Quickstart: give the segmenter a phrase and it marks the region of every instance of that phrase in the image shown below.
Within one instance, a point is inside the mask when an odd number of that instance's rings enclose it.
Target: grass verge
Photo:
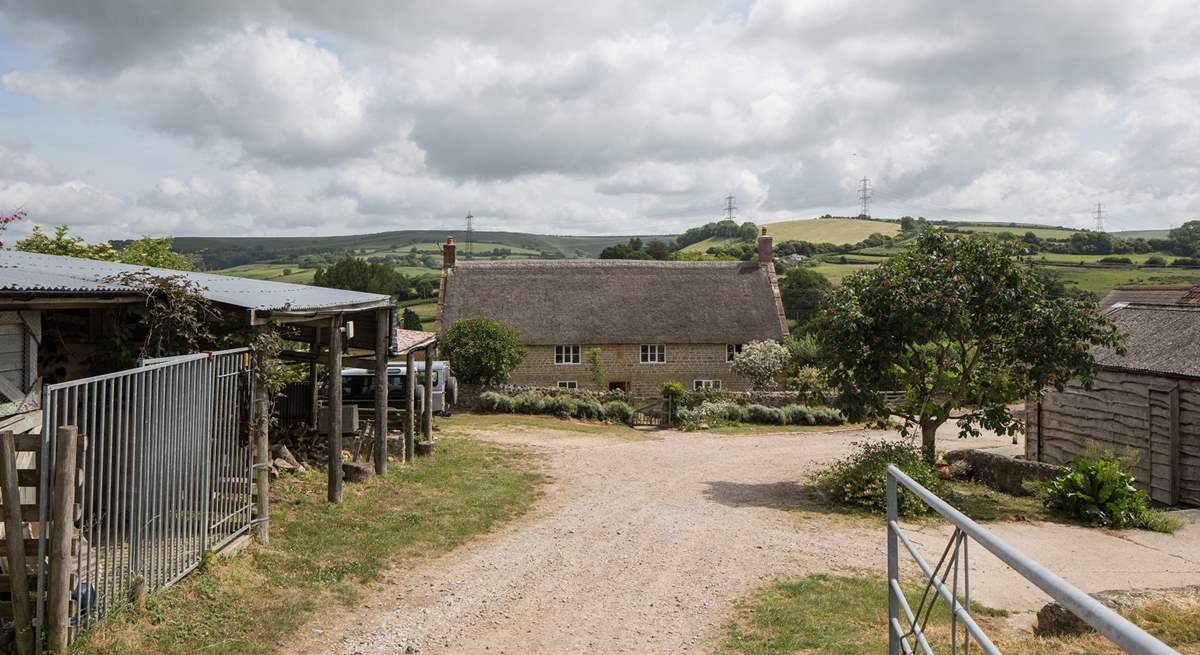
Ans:
[[[818,574],[770,585],[737,604],[733,618],[727,626],[720,652],[730,655],[778,655],[798,653],[837,653],[841,655],[871,655],[887,652],[887,593],[882,577],[867,575],[846,576]],[[1121,653],[1120,649],[1098,635],[1064,638],[1040,638],[1014,631],[1004,623],[1007,612],[974,605],[972,615],[1003,652],[1030,655],[1104,655]],[[1129,618],[1183,653],[1200,653],[1200,604],[1172,604],[1158,603],[1129,614]],[[948,650],[950,640],[949,613],[944,602],[938,602],[929,622],[926,634],[935,653]],[[914,585],[905,590],[911,606],[915,609],[919,601],[921,587]]]
[[[650,437],[641,432],[623,424],[608,423],[570,419],[560,419],[555,416],[497,413],[455,412],[449,417],[438,417],[435,424],[444,434],[463,434],[481,431],[553,431],[605,436],[626,440],[644,440]]]
[[[386,477],[345,487],[343,502],[335,507],[325,501],[325,473],[317,471],[281,479],[272,486],[271,544],[229,558],[217,557],[180,584],[148,599],[145,613],[117,613],[89,632],[71,649],[74,654],[245,654],[276,653],[278,643],[301,627],[319,609],[353,603],[363,585],[379,579],[388,564],[444,552],[528,510],[538,496],[543,477],[533,471],[526,454],[473,440],[449,437],[439,440],[437,454],[410,467],[395,465]]]

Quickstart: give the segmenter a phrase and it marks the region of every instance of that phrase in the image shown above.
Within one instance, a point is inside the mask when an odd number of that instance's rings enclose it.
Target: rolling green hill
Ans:
[[[307,255],[339,255],[350,254],[361,256],[407,254],[414,245],[422,253],[436,253],[448,235],[463,245],[467,234],[461,230],[405,230],[370,234],[314,237],[175,237],[172,249],[182,253],[198,255],[206,269],[226,269],[251,264],[276,264],[286,266]],[[595,257],[606,247],[628,241],[632,236],[561,236],[506,232],[477,231],[474,235],[478,251],[496,248],[509,248],[515,255],[560,257],[564,258]],[[670,242],[672,235],[641,236],[642,240],[659,239]]]
[[[876,232],[889,237],[900,233],[899,222],[891,221],[850,218],[815,218],[785,221],[760,225],[766,228],[769,235],[773,236],[776,243],[784,241],[806,241],[815,243],[852,244],[860,242]],[[704,253],[710,247],[733,244],[735,239],[714,237],[687,246],[683,251]]]

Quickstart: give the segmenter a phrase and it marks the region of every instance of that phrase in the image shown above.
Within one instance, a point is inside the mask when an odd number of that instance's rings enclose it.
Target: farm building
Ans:
[[[759,238],[757,262],[692,262],[625,260],[457,262],[453,238],[445,245],[439,313],[442,328],[472,317],[490,317],[515,328],[529,353],[511,376],[512,384],[597,389],[588,354],[598,350],[606,388],[622,390],[634,398],[658,397],[662,384],[675,380],[690,388],[713,387],[743,390],[749,382],[733,374],[730,363],[745,343],[758,340],[783,341],[788,332],[773,266],[772,238],[764,232]]]
[[[1092,446],[1130,455],[1135,459],[1135,476],[1157,502],[1172,504],[1200,505],[1200,306],[1185,303],[1182,294],[1174,304],[1114,304],[1107,313],[1124,337],[1127,353],[1123,356],[1104,348],[1097,353],[1097,375],[1090,390],[1073,381],[1062,393],[1049,393],[1041,402],[1027,406],[1026,456],[1030,459],[1062,466]]]
[[[1121,285],[1114,288],[1100,300],[1100,311],[1107,311],[1118,304],[1161,305],[1171,305],[1178,304],[1192,291],[1193,287],[1186,285]]]

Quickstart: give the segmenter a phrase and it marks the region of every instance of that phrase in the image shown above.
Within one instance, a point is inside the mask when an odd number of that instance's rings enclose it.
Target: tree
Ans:
[[[420,331],[422,328],[420,317],[410,308],[407,307],[403,309],[402,316],[402,328],[406,330]]]
[[[173,240],[169,237],[147,237],[127,243],[123,249],[117,250],[108,243],[89,244],[81,237],[69,233],[69,225],[56,226],[53,236],[48,235],[36,225],[29,235],[17,242],[14,247],[19,251],[125,263],[140,266],[190,271],[195,269],[192,257],[172,251]]]
[[[498,321],[484,317],[456,321],[444,331],[439,345],[450,361],[455,375],[463,383],[489,386],[506,383],[511,372],[524,358],[527,349],[519,343],[517,331]]]
[[[403,277],[389,265],[371,263],[361,259],[347,256],[340,259],[330,267],[318,269],[312,282],[315,286],[389,295],[395,294],[401,287],[407,286]]]
[[[1200,247],[1200,220],[1187,221],[1179,227],[1172,229],[1168,234],[1172,254],[1188,257],[1195,255]]]
[[[788,270],[780,284],[780,294],[786,316],[797,321],[798,325],[803,326],[810,322],[818,313],[823,297],[833,287],[826,277],[809,267],[798,266]]]
[[[920,234],[912,249],[872,269],[849,275],[833,293],[816,326],[822,352],[826,356],[830,383],[840,393],[839,404],[849,413],[861,418],[901,417],[905,435],[920,431],[925,459],[934,462],[936,430],[948,420],[958,419],[960,436],[978,435],[980,427],[1011,435],[1021,428],[1006,406],[1029,395],[1038,400],[1050,387],[1061,391],[1074,378],[1089,384],[1094,374],[1093,346],[1123,350],[1117,330],[1090,302],[1066,297],[1052,298],[1030,267],[1021,261],[1017,245],[989,238],[954,236],[932,228]],[[886,391],[901,391],[903,396],[889,405],[883,396]]]
[[[735,356],[731,368],[734,373],[748,379],[755,390],[763,390],[775,388],[790,359],[787,348],[773,341],[764,340],[750,342],[743,347],[742,351]]]
[[[27,217],[27,213],[23,210],[19,209],[8,215],[0,214],[0,233],[4,232],[10,224],[22,220]],[[0,239],[0,248],[3,248],[4,242]]]
[[[908,215],[901,217],[900,222],[900,228],[902,232],[909,232],[913,231],[916,227],[916,222],[914,218]]]

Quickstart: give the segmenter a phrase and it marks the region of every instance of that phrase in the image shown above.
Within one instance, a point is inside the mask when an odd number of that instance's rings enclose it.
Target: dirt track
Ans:
[[[809,473],[845,453],[849,443],[871,434],[860,431],[827,432],[753,436],[719,436],[667,433],[657,440],[629,441],[561,433],[482,434],[478,437],[545,450],[553,483],[535,513],[475,544],[397,575],[336,629],[314,623],[300,632],[286,652],[357,654],[426,653],[708,653],[734,601],[774,576],[850,568],[881,568],[885,558],[881,523],[822,512],[801,483]],[[1192,525],[1181,535],[1110,536],[1098,531],[1047,524],[1000,524],[993,529],[1088,591],[1121,586],[1169,586],[1200,582],[1200,525]],[[1041,594],[981,555],[976,558],[975,597],[990,604],[1025,610],[1045,602]],[[949,531],[926,525],[914,539],[929,550],[939,549]],[[959,442],[950,437],[945,446],[1006,447],[1000,438]]]

